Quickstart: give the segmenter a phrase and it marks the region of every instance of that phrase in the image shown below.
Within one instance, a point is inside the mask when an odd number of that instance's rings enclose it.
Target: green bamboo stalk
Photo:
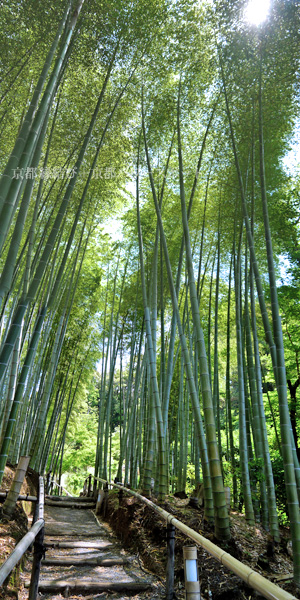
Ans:
[[[53,428],[51,432],[48,437],[46,449],[43,450],[44,455],[47,453],[47,459],[43,456],[42,461],[42,472],[45,472],[48,459],[49,463],[47,467],[47,473],[52,473],[55,453],[58,447],[58,434],[59,434],[62,412],[63,405],[66,397],[68,377],[72,359],[70,358],[67,371],[63,378],[61,377],[58,387],[57,393],[59,397],[57,410],[54,416],[54,408],[51,416],[51,420],[53,423]],[[74,376],[76,363],[74,360],[73,372],[72,373],[70,388],[71,388]],[[69,397],[68,400],[69,403]],[[68,403],[67,406],[68,409]]]
[[[23,231],[24,225],[27,215],[33,191],[35,180],[34,176],[33,178],[27,180],[22,201],[21,204],[14,229],[5,263],[3,268],[0,280],[0,305],[2,305],[3,298],[9,291],[12,283],[15,266]],[[38,166],[40,159],[48,122],[49,113],[45,120],[38,139],[32,162],[32,168],[35,170]]]
[[[46,302],[37,320],[36,328],[35,328],[32,339],[29,345],[21,373],[17,388],[6,429],[4,440],[1,447],[0,462],[0,482],[2,479],[6,460],[19,408],[20,404],[21,405],[27,378],[33,362],[35,355],[47,309],[47,302]],[[56,287],[54,284],[48,303],[48,308],[51,307],[57,297],[56,292]],[[59,270],[56,280],[61,278],[62,274]],[[51,278],[50,276],[49,285],[49,290],[51,286]],[[43,408],[43,419],[45,419],[45,412]],[[49,400],[45,400],[45,406],[48,401]],[[82,232],[84,231],[84,226]],[[74,276],[75,271],[73,273]]]
[[[232,251],[230,263],[228,290],[227,319],[227,338],[226,345],[227,349],[226,354],[226,398],[227,412],[229,435],[230,460],[232,476],[233,494],[233,506],[237,509],[238,501],[237,481],[236,470],[236,464],[234,447],[232,415],[231,409],[230,370],[231,354],[230,350],[231,330],[231,287],[232,275],[233,253]]]
[[[7,425],[3,442],[1,447],[0,460],[0,483],[1,483],[3,476],[10,443],[12,436],[19,407],[22,400],[23,392],[26,383],[27,375],[32,363],[40,336],[42,326],[46,312],[46,307],[43,307],[39,315],[35,329],[28,347],[27,354],[24,361],[12,407]]]
[[[232,145],[238,179],[241,198],[242,208],[245,227],[246,231],[249,250],[257,292],[258,299],[267,343],[269,345],[275,379],[277,382],[277,363],[276,350],[271,327],[269,319],[268,312],[266,307],[261,279],[257,262],[254,244],[249,217],[242,176],[239,161],[237,150],[229,103],[222,60],[220,55],[220,60],[224,93],[227,116],[230,128],[231,141]]]
[[[249,375],[247,368],[245,353],[245,335],[244,324],[242,320],[241,326],[242,344],[243,372],[244,382],[245,419],[246,440],[247,448],[247,453],[249,468],[249,473],[251,493],[255,522],[260,522],[260,508],[258,496],[256,469],[251,468],[255,457],[253,450],[253,429],[252,406],[250,406],[249,395],[249,389],[248,385]],[[242,307],[242,289],[241,291],[240,303]]]
[[[68,50],[76,23],[84,0],[80,0],[67,27],[67,33],[64,38],[62,47],[57,57],[55,65],[42,99],[33,121],[28,132],[26,141],[19,162],[18,167],[21,171],[27,168],[33,155],[44,120],[49,118],[49,107],[53,99],[53,95],[61,74],[61,71],[64,65],[64,60]],[[0,252],[2,248],[8,233],[9,227],[16,209],[19,192],[23,185],[22,177],[12,177],[8,174],[11,179],[11,183],[6,195],[3,200],[3,206],[0,215],[1,230],[0,231]]]
[[[74,189],[80,167],[83,161],[86,151],[104,95],[113,65],[118,48],[117,44],[108,68],[106,75],[96,106],[87,132],[84,139],[75,167],[75,176],[70,179],[66,192],[46,243],[44,250],[37,266],[26,296],[21,299],[14,316],[12,325],[8,334],[0,356],[0,383],[4,373],[16,338],[23,318],[27,310],[30,303],[34,300],[52,252],[57,235],[66,213],[72,193]]]
[[[190,298],[194,325],[196,333],[196,342],[198,346],[199,367],[205,425],[207,440],[207,446],[210,474],[213,497],[215,518],[215,534],[220,539],[230,539],[230,527],[223,483],[222,472],[216,436],[216,430],[211,389],[209,378],[208,365],[203,333],[201,325],[197,293],[194,275],[194,270],[191,249],[187,215],[185,197],[181,140],[180,127],[180,95],[178,95],[177,116],[178,149],[180,192],[182,219],[185,240],[186,256],[189,282]]]
[[[0,210],[2,210],[5,201],[11,184],[12,174],[19,165],[19,161],[21,157],[26,142],[33,118],[35,112],[50,68],[61,37],[70,11],[71,2],[68,2],[60,23],[55,37],[47,56],[40,76],[37,84],[29,107],[21,128],[13,150],[7,164],[0,182],[1,193],[0,200]]]
[[[210,284],[209,297],[208,318],[207,333],[207,356],[208,368],[210,388],[212,389],[212,375],[211,354],[211,332],[212,326],[211,328],[212,316],[212,307],[213,301],[212,303],[213,289],[213,279],[215,267],[216,251],[214,253],[212,265],[211,270]],[[217,407],[213,404],[215,419],[216,417]]]
[[[261,430],[264,471],[265,475],[268,498],[268,505],[269,525],[271,533],[274,537],[275,541],[279,541],[280,536],[279,531],[275,488],[267,434],[266,421],[263,401],[262,390],[261,370],[257,329],[255,308],[254,285],[252,269],[250,264],[250,289],[251,311],[251,320],[253,336],[255,369],[256,381],[257,400],[259,416],[259,422]]]
[[[147,344],[149,367],[153,398],[153,402],[155,409],[157,428],[159,452],[159,467],[158,480],[159,492],[158,497],[162,502],[167,492],[167,473],[166,454],[164,428],[161,403],[156,373],[156,363],[154,355],[151,327],[151,320],[147,297],[147,293],[145,279],[145,273],[143,253],[143,244],[140,218],[139,199],[139,151],[138,153],[137,166],[136,189],[137,220],[138,226],[139,251],[140,261],[140,268],[142,288]]]
[[[174,350],[176,326],[176,319],[174,311],[173,312],[171,322],[171,327],[169,349],[168,353],[167,368],[165,394],[163,400],[163,410],[165,427],[166,429],[170,393],[172,377],[174,365]],[[199,179],[199,175],[201,170],[202,161],[207,138],[213,119],[217,102],[216,102],[214,106],[208,123],[206,128],[201,147],[198,160],[197,167],[189,200],[187,218],[189,219],[196,190]],[[176,283],[175,287],[177,296],[179,296],[180,281],[185,243],[183,234],[180,251],[177,270]],[[165,184],[168,166],[171,154],[174,136],[176,132],[176,128],[175,127],[168,158],[164,175],[164,182]],[[205,216],[202,223],[204,228],[204,224]]]
[[[205,506],[205,514],[208,520],[212,521],[213,517],[213,510],[211,484],[206,444],[198,396],[194,380],[192,367],[190,361],[190,357],[185,335],[183,331],[176,292],[173,280],[172,272],[164,230],[160,211],[158,203],[152,174],[150,161],[146,138],[145,126],[143,117],[143,129],[148,169],[153,198],[160,230],[160,236],[162,241],[170,291],[172,300],[173,310],[175,314],[181,346],[184,357],[184,361],[185,367],[193,409],[194,419],[196,424],[201,454],[201,460],[203,472],[205,496],[206,503]]]
[[[19,337],[16,340],[12,356],[11,369],[6,401],[5,412],[3,411],[2,421],[0,435],[0,444],[2,446],[4,429],[8,420],[14,398],[16,388],[18,369],[21,346],[22,331],[21,329]]]
[[[284,466],[286,490],[288,507],[291,524],[291,530],[293,553],[294,577],[295,582],[300,588],[300,519],[299,504],[295,474],[293,450],[291,440],[291,427],[287,396],[287,387],[282,330],[277,291],[275,270],[274,266],[271,233],[269,222],[267,197],[265,176],[264,153],[263,115],[262,104],[262,77],[260,68],[259,89],[259,139],[260,161],[260,181],[266,244],[271,302],[272,318],[275,344],[276,348],[277,382],[277,389],[279,405],[280,423],[282,443],[282,453]]]
[[[57,366],[62,344],[62,335],[66,314],[65,309],[59,321],[59,322],[55,336],[48,369],[45,386],[43,393],[41,396],[41,403],[37,423],[35,429],[35,433],[32,439],[30,455],[32,457],[31,464],[33,468],[37,468],[37,463],[40,458],[40,446],[43,441],[43,431],[45,423],[53,384]]]
[[[218,227],[217,248],[216,257],[217,263],[216,276],[215,299],[214,324],[214,361],[213,384],[213,400],[214,412],[216,420],[217,432],[218,446],[221,468],[222,470],[222,459],[221,461],[222,453],[221,437],[220,422],[220,410],[219,387],[219,367],[218,369],[219,362],[218,355],[219,357],[218,342],[218,321],[219,299],[220,262],[220,224],[221,212],[219,207]]]
[[[245,508],[245,516],[247,521],[250,525],[254,525],[254,514],[251,496],[250,481],[248,463],[248,455],[246,429],[245,400],[244,375],[243,364],[242,334],[241,327],[241,320],[242,316],[241,311],[241,242],[242,234],[241,232],[237,255],[234,260],[235,297],[236,315],[236,327],[237,349],[238,374],[239,408],[239,436],[240,462],[242,483],[243,497]]]
[[[144,354],[141,365],[141,358],[142,346],[144,334],[144,330],[142,325],[140,336],[138,351],[137,356],[137,363],[135,373],[134,389],[133,406],[136,406],[138,399],[141,378],[145,368],[146,364],[146,354]],[[120,445],[120,453],[118,466],[117,477],[118,481],[122,482],[122,467],[125,455],[126,442],[130,439],[130,432],[132,428],[133,411],[131,411],[130,416],[125,430],[125,422],[124,425],[124,433],[122,437],[122,442]],[[127,391],[132,388],[133,356],[133,347],[131,347],[129,370],[128,382],[127,387]],[[125,406],[124,415],[125,416],[127,412],[128,408],[129,407]],[[132,341],[134,336],[132,334]]]
[[[245,255],[245,290],[244,315],[246,344],[247,369],[249,381],[249,386],[253,419],[252,427],[255,452],[255,456],[263,462],[262,434],[258,407],[258,403],[256,383],[257,383],[254,362],[253,351],[251,335],[251,331],[248,296],[248,276],[247,255]],[[261,480],[259,483],[260,487],[260,498],[262,510],[262,523],[265,529],[268,529],[269,525],[268,510],[268,503],[267,499],[265,481]]]
[[[179,444],[179,456],[177,468],[176,470],[177,474],[177,480],[176,491],[185,491],[184,478],[184,473],[186,466],[184,463],[184,453],[185,431],[186,424],[185,420],[184,409],[184,365],[183,354],[181,351],[180,370],[179,390],[178,397],[178,422]]]

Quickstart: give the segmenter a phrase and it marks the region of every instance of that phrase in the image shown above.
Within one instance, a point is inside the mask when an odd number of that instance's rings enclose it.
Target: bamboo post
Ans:
[[[167,527],[167,556],[166,579],[166,600],[173,600],[174,596],[174,569],[175,547],[175,526],[168,522]]]
[[[197,546],[183,546],[184,568],[185,578],[186,600],[201,600],[200,589],[200,584],[198,575],[197,556]]]

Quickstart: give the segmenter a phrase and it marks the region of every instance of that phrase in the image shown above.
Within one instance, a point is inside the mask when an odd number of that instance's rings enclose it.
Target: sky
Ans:
[[[270,7],[270,0],[249,0],[248,4],[245,10],[245,18],[249,23],[257,26],[264,22],[268,15]]]

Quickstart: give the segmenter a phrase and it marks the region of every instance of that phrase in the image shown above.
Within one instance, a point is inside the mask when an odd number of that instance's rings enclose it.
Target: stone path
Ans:
[[[142,571],[136,557],[130,555],[123,550],[107,524],[99,522],[84,498],[73,499],[72,505],[77,508],[70,508],[72,500],[58,501],[53,497],[47,497],[45,507],[45,537],[44,542],[46,549],[45,558],[42,563],[39,585],[39,598],[57,600],[63,597],[76,598],[87,597],[91,600],[110,598],[119,598],[123,600],[130,597],[145,599],[164,598],[163,586],[151,576]],[[29,587],[30,575],[26,573],[25,587]]]

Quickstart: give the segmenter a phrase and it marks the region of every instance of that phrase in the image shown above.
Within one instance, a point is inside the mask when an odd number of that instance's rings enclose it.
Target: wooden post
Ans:
[[[83,489],[83,496],[86,496],[87,494],[87,479],[85,479]]]
[[[51,472],[48,472],[46,476],[46,494],[49,494],[51,485],[50,483],[51,477]]]
[[[31,577],[29,592],[29,600],[36,600],[38,593],[38,588],[40,571],[42,558],[43,558],[45,549],[44,544],[44,526],[36,537],[34,544],[33,562],[32,566]]]
[[[174,569],[175,547],[175,526],[168,522],[167,527],[167,556],[166,579],[166,600],[173,600],[174,596]]]
[[[103,506],[103,503],[105,495],[103,490],[98,490],[96,506],[95,513],[97,515],[99,515]]]
[[[97,498],[98,492],[98,487],[97,482],[94,476],[93,491],[93,497],[96,501]]]
[[[34,543],[33,550],[33,562],[32,566],[30,586],[29,591],[29,600],[37,600],[40,570],[41,566],[41,562],[45,552],[44,541],[44,531],[45,529],[43,524],[43,526],[36,536]],[[38,519],[44,519],[44,486],[42,477],[40,475],[39,480],[38,500],[36,504]]]
[[[88,480],[88,487],[87,496],[89,497],[91,493],[91,481],[92,475],[89,475]]]
[[[118,493],[119,505],[121,505],[123,498],[123,491],[121,488]]]

